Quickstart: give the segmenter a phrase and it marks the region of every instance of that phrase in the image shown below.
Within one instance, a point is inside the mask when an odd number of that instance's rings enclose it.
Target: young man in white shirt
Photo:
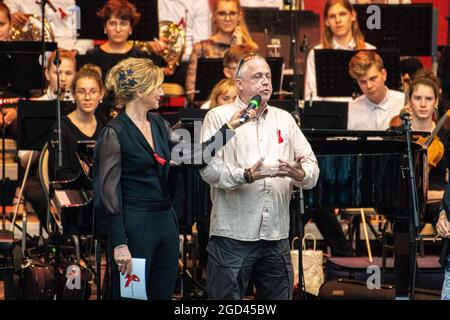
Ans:
[[[399,114],[405,103],[405,96],[403,92],[388,89],[385,84],[387,77],[387,72],[380,56],[375,51],[359,51],[351,60],[349,64],[349,75],[356,80],[363,94],[359,97],[349,103],[348,122],[348,130],[388,130],[390,121],[393,117]]]
[[[73,23],[70,15],[70,11],[75,5],[75,0],[51,0],[53,7],[46,5],[45,8],[45,16],[52,30],[59,48],[76,51],[80,54],[85,54],[89,49],[93,48],[93,41],[86,39],[77,39],[77,35],[76,24]],[[20,24],[27,21],[27,15],[35,15],[41,18],[41,5],[32,0],[4,0],[4,3],[10,8],[12,16],[12,21],[14,25]]]

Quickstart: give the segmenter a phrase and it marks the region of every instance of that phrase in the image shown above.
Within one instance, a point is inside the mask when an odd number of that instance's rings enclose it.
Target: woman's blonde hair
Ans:
[[[253,40],[248,29],[243,12],[243,9],[241,5],[239,0],[215,0],[214,3],[213,10],[214,14],[215,14],[218,8],[218,3],[221,2],[231,2],[236,3],[237,8],[241,16],[239,22],[239,26],[241,30],[243,39],[243,44],[250,47],[251,51],[252,50],[258,49],[258,45]]]
[[[99,66],[92,64],[88,63],[88,64],[83,65],[74,77],[72,84],[72,92],[75,93],[77,84],[77,81],[81,79],[88,78],[92,79],[96,81],[101,91],[103,91],[104,87],[103,85],[101,68]]]
[[[365,40],[364,36],[360,30],[356,15],[356,12],[353,7],[349,0],[327,0],[324,7],[323,18],[325,22],[328,16],[328,12],[333,5],[339,4],[350,12],[355,14],[355,21],[353,21],[351,27],[352,35],[354,39],[357,50],[364,49],[366,48]],[[334,35],[330,27],[329,28],[325,23],[324,27],[324,31],[322,41],[323,48],[327,49],[332,48],[332,43]]]
[[[107,90],[112,91],[115,97],[115,102],[120,105],[123,106],[135,100],[137,92],[141,91],[143,95],[147,95],[152,91],[158,88],[162,83],[164,79],[163,72],[152,60],[144,58],[127,58],[115,65],[108,73],[105,81]]]
[[[230,89],[235,88],[237,89],[236,85],[234,80],[229,78],[225,78],[215,85],[211,92],[209,99],[210,101],[210,109],[212,109],[218,106],[219,106],[218,100],[219,96],[220,96],[227,93]]]

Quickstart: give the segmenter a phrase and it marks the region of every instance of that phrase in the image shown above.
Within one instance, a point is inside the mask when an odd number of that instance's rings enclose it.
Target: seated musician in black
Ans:
[[[179,252],[179,231],[178,222],[169,197],[168,177],[170,162],[189,163],[198,164],[203,163],[203,151],[215,146],[215,152],[234,135],[234,129],[241,125],[239,120],[245,109],[236,111],[227,124],[218,124],[223,125],[213,139],[202,145],[191,145],[190,140],[180,143],[175,134],[161,117],[148,111],[157,110],[162,92],[163,71],[149,59],[129,58],[122,61],[111,70],[106,79],[106,87],[113,92],[119,105],[124,106],[119,115],[108,123],[98,139],[94,154],[93,177],[94,205],[97,212],[101,212],[108,229],[108,253],[111,257],[112,299],[120,299],[120,287],[119,272],[132,274],[132,258],[146,258],[146,278],[147,298],[152,299],[171,299],[175,285]],[[255,112],[251,111],[251,118],[255,116]],[[180,158],[180,151],[184,156]]]
[[[62,117],[61,121],[62,167],[57,167],[58,138],[57,131],[57,124],[54,125],[48,139],[49,159],[49,177],[51,181],[74,180],[82,173],[81,165],[76,153],[78,145],[78,141],[89,140],[96,140],[105,124],[101,117],[97,116],[95,112],[104,94],[103,83],[100,74],[95,66],[91,65],[85,65],[75,75],[72,85],[72,90],[76,104],[76,109],[67,115]]]

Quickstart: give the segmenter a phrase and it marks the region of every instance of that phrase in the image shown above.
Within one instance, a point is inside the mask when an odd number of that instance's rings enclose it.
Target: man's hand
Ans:
[[[295,161],[293,162],[289,162],[281,159],[277,160],[281,163],[280,164],[277,176],[282,177],[289,177],[297,181],[303,181],[304,178],[306,174],[302,166],[301,162],[304,157],[303,155],[299,155],[295,157]]]
[[[152,52],[158,55],[162,55],[164,52],[168,47],[167,43],[167,39],[163,38],[161,40],[156,38],[152,41],[148,41],[147,44],[147,45],[151,52]]]
[[[21,26],[25,24],[28,20],[28,15],[25,14],[21,12],[17,12],[12,14],[11,15],[11,19],[12,25],[17,26]]]
[[[266,172],[268,171],[266,167],[263,163],[263,159],[259,159],[250,169],[250,174],[253,180],[254,181],[266,178],[271,176]]]

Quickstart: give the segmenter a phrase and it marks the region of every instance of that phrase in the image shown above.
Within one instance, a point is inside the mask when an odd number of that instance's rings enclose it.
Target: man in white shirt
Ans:
[[[387,73],[381,58],[375,51],[359,51],[351,60],[349,64],[349,70],[350,76],[356,80],[363,94],[359,97],[349,103],[348,122],[348,130],[385,130],[389,128],[389,124],[392,118],[399,114],[405,103],[405,96],[403,92],[396,91],[388,89],[385,84]]]
[[[165,80],[167,82],[173,82],[178,83],[184,87],[186,75],[187,66],[192,50],[194,43],[207,39],[212,34],[212,20],[210,4],[208,0],[158,0],[158,9],[159,21],[171,21],[177,23],[183,22],[185,26],[186,42],[186,46],[179,65],[173,75],[168,75]],[[159,45],[153,46],[152,48],[158,55],[167,47],[159,41]]]
[[[236,134],[228,144],[216,154],[205,168],[200,171],[201,176],[211,187],[211,199],[213,204],[211,213],[210,240],[208,245],[207,282],[209,296],[213,299],[242,299],[246,291],[251,276],[254,281],[258,299],[292,299],[293,275],[289,241],[289,204],[294,185],[307,189],[314,187],[318,179],[319,171],[317,161],[311,147],[290,114],[283,110],[266,105],[272,93],[270,68],[264,58],[259,55],[252,53],[244,56],[238,65],[236,73],[236,83],[239,94],[234,103],[217,107],[208,112],[202,127],[201,140],[206,141],[238,108],[245,108],[254,95],[260,95],[261,99],[256,118],[244,126],[236,129]]]
[[[51,2],[56,12],[47,4],[45,8],[45,16],[52,30],[59,48],[76,51],[81,54],[85,54],[87,50],[93,48],[93,41],[91,40],[83,39],[77,40],[77,35],[76,24],[72,22],[70,11],[75,5],[75,0],[52,0]],[[26,22],[27,18],[27,15],[35,15],[41,18],[41,6],[33,0],[4,0],[4,2],[10,9],[12,16],[12,21],[14,25],[20,24]]]
[[[186,38],[186,47],[181,61],[187,62],[191,54],[194,43],[207,39],[211,34],[212,25],[210,5],[208,0],[158,0],[158,7],[159,21],[163,21],[166,20],[178,23],[183,20],[185,24]]]
[[[275,7],[281,9],[283,8],[283,0],[241,0],[240,2],[242,7],[260,7],[258,8],[265,7]]]

